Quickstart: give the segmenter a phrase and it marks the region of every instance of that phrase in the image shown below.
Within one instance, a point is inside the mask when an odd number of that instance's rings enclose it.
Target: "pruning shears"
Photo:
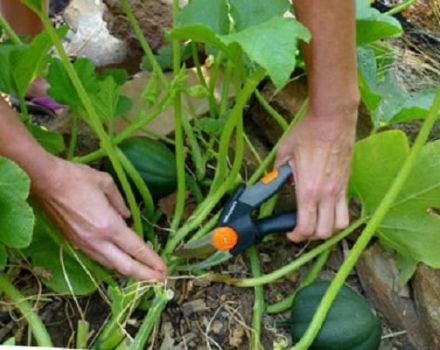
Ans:
[[[282,233],[292,230],[296,224],[296,212],[286,212],[261,219],[254,219],[253,214],[256,208],[279,191],[292,175],[291,166],[285,164],[263,176],[258,183],[251,186],[241,185],[227,203],[220,217],[217,225],[210,233],[199,239],[189,242],[176,250],[174,254],[176,257],[207,259],[200,263],[187,266],[186,270],[213,266],[241,253],[247,248],[261,241],[269,233]]]

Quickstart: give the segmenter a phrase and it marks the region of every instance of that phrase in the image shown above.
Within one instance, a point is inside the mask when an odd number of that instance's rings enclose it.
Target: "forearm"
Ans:
[[[294,0],[296,17],[312,32],[312,39],[310,43],[303,46],[303,51],[308,77],[309,86],[310,106],[321,118],[348,109],[356,109],[359,99],[357,78],[356,55],[355,0]]]
[[[8,22],[14,30],[18,35],[25,35],[34,36],[43,30],[43,26],[37,15],[18,0],[0,0],[0,11],[2,15]],[[47,7],[47,0],[46,5]]]
[[[34,190],[47,178],[54,169],[56,158],[44,150],[34,139],[28,132],[19,119],[17,115],[7,104],[1,97],[0,100],[0,155],[15,161],[20,167],[26,171],[31,178]]]

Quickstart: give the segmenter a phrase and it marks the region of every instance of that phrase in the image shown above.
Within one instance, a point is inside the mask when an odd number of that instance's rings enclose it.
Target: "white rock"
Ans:
[[[70,56],[85,56],[89,58],[98,66],[104,66],[123,62],[127,56],[127,44],[123,41],[111,35],[103,18],[106,7],[102,0],[72,0],[68,7],[64,11],[64,19],[71,29],[67,35],[64,43],[66,50]]]

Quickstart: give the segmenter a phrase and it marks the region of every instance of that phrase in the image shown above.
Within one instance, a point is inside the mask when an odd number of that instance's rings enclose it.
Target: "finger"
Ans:
[[[344,194],[342,195],[341,195],[336,204],[335,211],[335,228],[336,230],[340,230],[346,228],[349,224],[349,212],[347,203],[345,198],[345,194]]]
[[[314,234],[316,226],[317,216],[317,205],[316,201],[312,195],[307,199],[307,194],[299,189],[301,187],[297,187],[298,209],[298,223],[293,232],[288,233],[288,237],[291,241],[296,242],[300,242],[308,239]]]
[[[104,174],[102,177],[100,184],[101,184],[101,188],[105,193],[107,198],[110,203],[116,210],[119,214],[125,218],[130,218],[130,212],[126,205],[124,200],[119,190],[110,175]]]
[[[159,272],[148,267],[135,260],[112,243],[105,241],[99,241],[99,252],[97,252],[110,262],[112,268],[123,275],[126,276],[132,277],[140,281],[149,282],[164,281],[166,278],[166,274]]]
[[[80,247],[81,251],[83,251],[88,257],[97,262],[103,266],[107,268],[112,269],[113,267],[112,263],[106,258],[102,255],[91,249],[87,247],[82,247],[84,246]]]
[[[334,231],[335,215],[335,207],[334,198],[325,198],[319,203],[318,210],[318,214],[316,232],[316,238],[321,239],[327,239],[332,235]]]
[[[138,236],[132,230],[125,226],[121,228],[119,232],[116,232],[116,234],[112,235],[112,241],[122,250],[135,258],[140,262],[166,275],[167,271],[167,267],[163,261],[157,253],[147,244]]]

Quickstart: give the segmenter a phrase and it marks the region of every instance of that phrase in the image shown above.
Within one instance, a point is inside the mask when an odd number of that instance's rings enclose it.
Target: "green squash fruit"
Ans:
[[[363,297],[349,287],[343,286],[335,300],[318,335],[310,348],[312,350],[377,350],[380,344],[382,331],[382,327],[374,309]],[[290,323],[290,330],[294,341],[298,341],[304,334],[316,310],[330,283],[325,281],[320,282],[316,282],[300,290],[297,294],[292,305]]]
[[[161,142],[145,137],[140,136],[124,140],[118,146],[139,173],[148,187],[151,193],[155,197],[163,197],[175,191],[177,186],[177,175],[175,154]],[[107,158],[103,168],[114,175],[113,167]]]

